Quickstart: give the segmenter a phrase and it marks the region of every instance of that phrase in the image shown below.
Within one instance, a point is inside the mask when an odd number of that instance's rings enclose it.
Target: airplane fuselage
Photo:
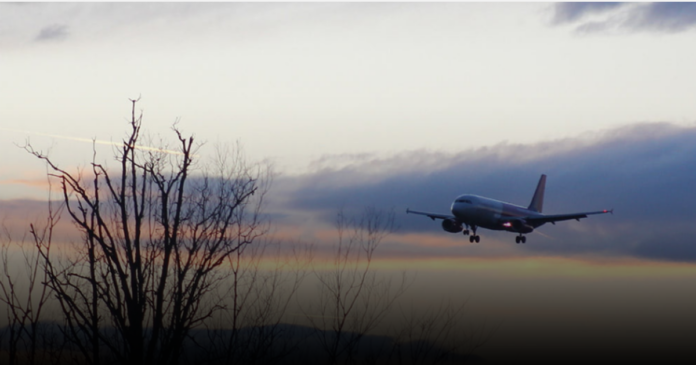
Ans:
[[[520,206],[476,195],[466,194],[457,197],[451,206],[451,212],[458,220],[467,224],[493,230],[502,230],[519,233],[529,233],[535,228],[541,225],[521,225],[515,226],[509,223],[508,219],[542,216],[541,214]]]

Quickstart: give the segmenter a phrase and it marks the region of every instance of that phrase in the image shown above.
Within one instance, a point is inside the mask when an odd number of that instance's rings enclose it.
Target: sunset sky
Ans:
[[[499,326],[485,353],[492,359],[504,350],[538,352],[550,345],[563,352],[582,342],[598,354],[614,345],[624,351],[653,343],[655,351],[682,352],[696,333],[696,67],[696,3],[205,3],[40,3],[0,3],[0,210],[0,215],[16,226],[46,206],[46,167],[19,147],[28,141],[67,168],[85,166],[92,157],[92,139],[104,142],[95,147],[104,162],[112,158],[111,142],[120,142],[127,131],[131,98],[139,98],[146,131],[173,141],[172,124],[204,143],[200,158],[208,156],[214,144],[241,142],[249,160],[273,163],[276,175],[266,208],[279,239],[319,242],[329,235],[338,209],[357,214],[366,206],[395,211],[398,228],[379,248],[380,267],[386,270],[414,269],[420,273],[411,294],[415,302],[423,291],[432,291],[432,298],[467,299],[476,320]],[[438,221],[405,214],[406,208],[445,213],[456,196],[467,192],[527,206],[541,174],[548,174],[544,212],[550,214],[615,208],[615,214],[544,226],[528,236],[527,245],[515,245],[514,234],[479,230],[483,242],[471,245],[463,235],[443,232]]]

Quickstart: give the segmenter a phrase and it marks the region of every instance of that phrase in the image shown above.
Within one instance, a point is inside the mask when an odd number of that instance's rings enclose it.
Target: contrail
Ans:
[[[57,135],[16,129],[0,127],[0,130],[4,130],[19,133],[23,133],[68,140],[91,143],[106,145],[118,146],[122,146],[125,144],[123,142],[119,143],[111,141],[107,141],[101,140],[84,138],[68,136]],[[183,155],[183,153],[179,151],[170,150],[159,148],[146,146],[137,145],[133,147],[136,149],[148,151],[155,151],[179,155]]]

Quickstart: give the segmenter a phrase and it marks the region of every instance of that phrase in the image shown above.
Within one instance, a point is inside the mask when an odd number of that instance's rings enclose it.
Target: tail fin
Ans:
[[[539,181],[535,192],[531,202],[528,209],[534,211],[541,213],[543,208],[544,192],[545,191],[546,175],[542,174]]]

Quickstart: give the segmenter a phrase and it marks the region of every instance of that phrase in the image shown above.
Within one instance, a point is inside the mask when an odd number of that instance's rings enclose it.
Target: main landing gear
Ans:
[[[469,239],[470,243],[477,242],[477,243],[480,242],[480,236],[476,235],[476,226],[472,226],[472,229],[473,235],[469,236]],[[464,236],[465,235],[469,235],[469,230],[467,229],[463,231]]]
[[[520,242],[524,244],[525,242],[526,244],[526,237],[521,234],[518,236],[516,236],[516,243],[519,244]]]

